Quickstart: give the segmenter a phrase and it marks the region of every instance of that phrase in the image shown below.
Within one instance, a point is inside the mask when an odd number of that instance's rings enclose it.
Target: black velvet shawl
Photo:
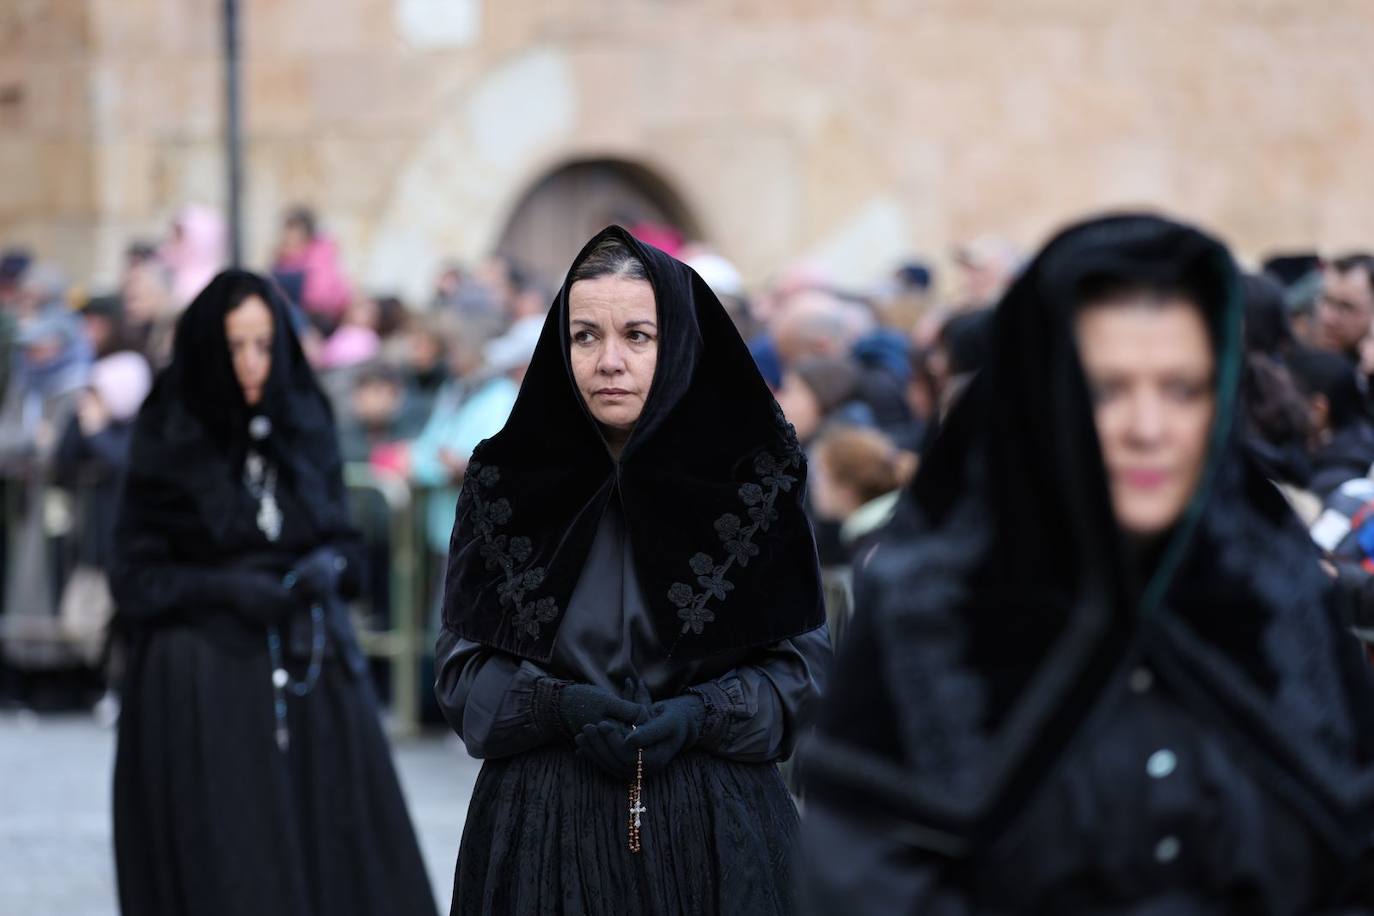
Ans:
[[[136,420],[119,530],[125,538],[144,530],[155,531],[188,556],[216,561],[269,546],[255,525],[255,508],[241,482],[244,457],[250,445],[249,422],[256,415],[269,419],[272,433],[257,446],[276,466],[306,516],[295,528],[311,540],[321,541],[350,532],[332,412],[304,356],[293,327],[290,307],[274,284],[250,272],[231,270],[220,273],[190,304],[177,323],[172,362],[159,375]],[[235,378],[224,329],[225,314],[248,295],[258,295],[271,310],[274,322],[271,372],[260,403],[250,409]]]
[[[573,268],[606,236],[620,238],[644,263],[656,296],[659,332],[657,363],[649,396],[617,463],[574,384],[569,360],[568,299],[572,270],[552,307],[511,416],[502,431],[477,447],[467,470],[452,533],[444,603],[444,624],[458,635],[531,660],[548,661],[564,609],[580,575],[602,514],[613,498],[621,504],[645,602],[667,656],[688,659],[781,640],[816,628],[824,619],[814,539],[804,511],[805,457],[722,305],[692,269],[616,227],[610,227],[588,242]]]
[[[952,412],[858,590],[858,614],[870,615],[880,658],[853,659],[840,670],[871,671],[882,687],[838,681],[825,728],[834,739],[816,748],[807,764],[821,791],[848,785],[906,820],[930,849],[959,856],[1000,834],[1063,754],[1080,727],[1135,664],[1149,663],[1190,707],[1223,723],[1269,782],[1290,801],[1303,805],[1334,845],[1361,840],[1371,812],[1371,684],[1355,643],[1337,622],[1332,592],[1307,533],[1272,486],[1247,462],[1234,425],[1242,319],[1238,275],[1224,246],[1194,229],[1151,216],[1118,216],[1074,226],[1051,241],[1006,294],[996,311],[990,360]],[[1216,414],[1206,470],[1188,510],[1164,543],[1145,557],[1130,557],[1117,533],[1088,391],[1072,330],[1075,304],[1094,282],[1110,278],[1183,288],[1200,298],[1216,352]],[[901,764],[892,770],[858,749],[887,745]]]

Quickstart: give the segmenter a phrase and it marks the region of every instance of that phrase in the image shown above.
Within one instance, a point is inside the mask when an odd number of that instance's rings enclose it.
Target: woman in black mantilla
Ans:
[[[468,469],[454,528],[438,657],[437,691],[446,715],[473,755],[486,759],[473,794],[457,866],[453,912],[477,914],[792,913],[791,860],[798,816],[774,764],[790,754],[805,705],[818,694],[829,655],[813,538],[803,508],[804,456],[725,312],[706,285],[686,266],[613,226],[592,239],[576,260],[546,324],[510,419],[501,433],[479,446]]]
[[[343,601],[358,592],[361,543],[349,525],[332,414],[299,348],[287,306],[275,287],[250,272],[227,271],[214,279],[179,319],[172,364],[160,375],[135,424],[128,479],[117,523],[111,583],[131,643],[118,738],[114,791],[116,860],[122,911],[131,916],[257,916],[315,914],[434,914],[434,902],[379,723],[366,668]]]
[[[1006,295],[995,315],[991,356],[924,460],[899,520],[867,568],[818,744],[808,756],[808,816],[803,838],[815,912],[979,914],[1349,914],[1374,912],[1374,873],[1368,853],[1374,812],[1374,688],[1310,540],[1276,489],[1250,464],[1235,422],[1241,305],[1236,269],[1224,247],[1196,230],[1153,217],[1122,216],[1077,225],[1052,241]]]

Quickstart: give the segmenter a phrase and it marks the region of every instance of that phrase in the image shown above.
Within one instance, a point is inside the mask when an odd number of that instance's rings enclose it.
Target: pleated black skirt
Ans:
[[[466,916],[594,916],[710,914],[789,914],[794,912],[792,858],[798,827],[797,811],[774,766],[736,763],[696,752],[686,754],[643,784],[641,853],[628,851],[628,783],[610,777],[565,747],[547,747],[506,759],[486,761],[476,782],[458,858],[452,914]]]
[[[320,680],[308,697],[289,699],[290,746],[283,754],[275,741],[273,696],[266,645],[227,647],[199,628],[165,627],[144,635],[131,652],[118,736],[114,788],[114,832],[120,902],[125,916],[433,916],[436,907],[367,679],[353,678],[337,660],[326,663]]]

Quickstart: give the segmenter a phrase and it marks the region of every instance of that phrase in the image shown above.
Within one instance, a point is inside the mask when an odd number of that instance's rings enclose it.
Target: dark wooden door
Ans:
[[[689,238],[696,236],[695,228],[684,206],[671,189],[645,170],[627,163],[611,161],[587,161],[562,167],[541,179],[516,206],[503,232],[497,249],[555,289],[561,283],[575,255],[592,235],[613,222],[629,227],[639,223],[656,223],[672,226]]]

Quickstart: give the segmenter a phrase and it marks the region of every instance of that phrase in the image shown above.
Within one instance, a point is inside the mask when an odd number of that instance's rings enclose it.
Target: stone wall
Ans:
[[[866,280],[908,251],[944,253],[952,241],[989,231],[1032,245],[1060,222],[1088,209],[1140,205],[1166,208],[1214,226],[1248,254],[1286,245],[1374,246],[1369,166],[1374,160],[1374,1],[1362,0],[1164,0],[1135,4],[1064,0],[244,0],[248,253],[257,264],[267,257],[282,206],[297,200],[317,205],[356,273],[370,285],[419,292],[445,254],[471,259],[489,250],[524,191],[558,165],[581,158],[620,158],[643,165],[676,189],[711,240],[756,281],[802,254],[826,262],[844,279]],[[24,242],[103,282],[112,278],[126,238],[157,233],[180,203],[222,201],[218,0],[0,0],[0,244]]]

